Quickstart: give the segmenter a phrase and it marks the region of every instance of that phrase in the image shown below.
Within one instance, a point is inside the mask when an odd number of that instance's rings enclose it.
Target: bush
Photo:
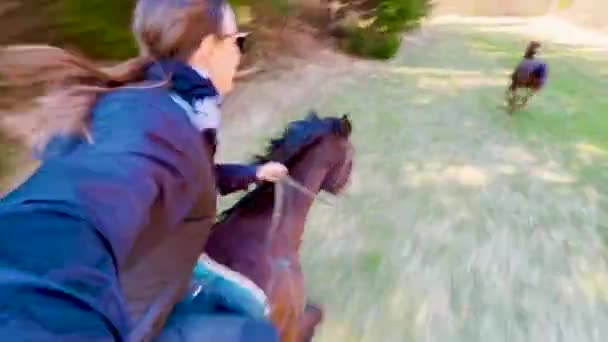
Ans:
[[[379,32],[374,30],[373,28],[353,28],[347,32],[345,39],[342,42],[342,48],[347,51],[356,55],[381,59],[388,59],[395,55],[399,48],[400,44],[400,37],[398,33]]]
[[[49,7],[49,13],[60,30],[60,45],[73,45],[87,55],[93,58],[104,59],[124,59],[137,55],[137,45],[131,34],[130,24],[136,0],[55,0]],[[254,15],[266,16],[270,15],[279,16],[286,16],[289,12],[289,3],[285,0],[227,0],[235,9],[238,16],[240,7],[249,7],[253,9]]]
[[[57,44],[76,47],[90,57],[98,59],[123,59],[137,55],[137,47],[129,28],[135,0],[52,0],[48,10],[49,16],[55,23],[60,32]],[[370,9],[374,20],[370,27],[361,27],[356,23],[346,29],[347,33],[340,44],[350,52],[364,56],[384,59],[389,58],[397,52],[400,40],[399,35],[404,31],[416,25],[430,10],[430,0],[368,0],[364,7]],[[291,13],[292,9],[287,0],[228,0],[238,12],[251,13],[254,19],[283,18]],[[249,11],[238,11],[246,7]]]
[[[61,43],[74,45],[83,52],[93,58],[108,59],[123,59],[135,56],[138,51],[130,30],[130,24],[135,2],[134,0],[56,0],[49,8],[50,16],[55,20],[61,31]]]
[[[379,31],[393,33],[400,33],[407,29],[417,25],[422,18],[427,15],[430,10],[430,0],[379,0],[375,12],[376,19],[374,25]]]
[[[348,28],[347,33],[341,43],[342,47],[352,53],[366,57],[385,59],[392,57],[398,50],[400,43],[400,36],[405,30],[410,29],[418,25],[421,19],[425,17],[429,12],[431,8],[431,0],[370,0],[369,6],[372,10],[374,20],[370,26],[364,28],[357,25]]]

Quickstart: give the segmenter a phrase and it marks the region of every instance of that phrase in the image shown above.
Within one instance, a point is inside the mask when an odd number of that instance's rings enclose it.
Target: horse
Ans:
[[[290,171],[291,181],[287,185],[264,183],[245,195],[231,208],[223,212],[214,227],[204,251],[216,261],[245,276],[265,292],[268,297],[270,308],[269,318],[278,331],[282,342],[311,341],[317,325],[322,321],[323,311],[318,305],[306,302],[303,284],[303,276],[298,256],[307,215],[318,192],[323,191],[336,195],[342,191],[349,181],[352,169],[353,146],[349,140],[352,125],[347,116],[321,118],[312,111],[305,119],[292,122],[287,127],[282,136],[271,141],[264,155],[255,157],[256,162],[276,161],[285,164]]]
[[[541,45],[539,42],[533,41],[529,44],[524,54],[523,58],[517,66],[511,75],[511,82],[507,90],[506,95],[508,113],[511,114],[520,109],[525,107],[530,97],[536,93],[544,86],[547,76],[547,66],[545,62],[535,57]],[[518,90],[523,90],[526,92],[522,95],[518,94]]]

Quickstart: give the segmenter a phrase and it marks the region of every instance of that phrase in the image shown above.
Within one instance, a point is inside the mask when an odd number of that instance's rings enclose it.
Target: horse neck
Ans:
[[[281,215],[279,227],[277,227],[277,233],[289,239],[289,245],[299,248],[304,229],[306,218],[315,199],[309,193],[305,193],[291,185],[283,185],[284,190],[283,197],[280,203],[274,203],[272,210],[280,210]],[[321,185],[327,173],[327,169],[319,159],[317,153],[311,152],[290,168],[290,174],[293,179],[307,189],[312,193],[316,194],[320,191]],[[274,208],[276,205],[282,205],[282,208]]]

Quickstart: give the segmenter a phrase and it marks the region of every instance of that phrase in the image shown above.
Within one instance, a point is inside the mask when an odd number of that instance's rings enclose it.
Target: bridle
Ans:
[[[281,219],[283,215],[284,202],[286,201],[285,192],[285,188],[289,186],[295,189],[313,200],[317,198],[317,194],[287,174],[284,178],[274,184],[274,204],[271,219],[271,225],[267,235],[265,243],[267,252],[271,250],[270,247],[275,234],[280,224]],[[275,269],[280,268],[291,273],[291,265],[290,261],[283,258],[271,259],[271,277],[267,286],[266,290],[270,306],[270,296],[275,287],[277,274]],[[349,163],[352,163],[352,147],[349,147],[346,152],[345,162],[342,164],[338,174],[342,175]],[[290,304],[297,314],[296,320],[299,319],[301,314],[305,311],[305,307],[299,308],[294,308],[295,305],[292,299]],[[294,288],[293,280],[289,277],[289,284],[290,298],[293,298]],[[334,203],[322,198],[318,198],[323,204],[333,207]],[[279,331],[282,331],[286,322],[286,317],[283,317],[278,327]],[[272,307],[270,307],[270,312],[272,311]]]
[[[284,203],[286,199],[285,195],[285,187],[290,186],[314,200],[317,194],[307,188],[302,184],[288,175],[274,184],[274,205],[271,220],[271,226],[266,237],[266,250],[271,252],[271,243],[281,222],[283,214]],[[270,307],[269,315],[272,312],[271,295],[276,285],[276,281],[278,274],[278,268],[282,271],[292,272],[290,260],[281,257],[271,259],[271,277],[266,288],[268,298],[268,304]],[[292,278],[288,277],[290,297],[290,302],[289,304],[297,315],[297,320],[305,308],[295,308],[295,304],[293,300],[293,296],[295,291]],[[282,331],[287,321],[287,316],[284,316],[277,328],[279,332]],[[329,202],[323,201],[325,203],[331,205]]]

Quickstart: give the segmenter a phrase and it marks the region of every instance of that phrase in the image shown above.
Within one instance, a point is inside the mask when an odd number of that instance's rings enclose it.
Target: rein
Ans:
[[[283,211],[285,196],[285,187],[289,185],[315,201],[317,194],[312,191],[288,175],[287,174],[284,178],[274,184],[274,205],[271,220],[271,226],[265,242],[267,251],[270,251],[271,242],[279,226]],[[274,290],[277,275],[275,271],[277,266],[291,273],[291,269],[289,260],[284,260],[282,257],[277,260],[272,260],[272,276],[269,284],[267,287],[267,294],[270,298],[272,291]],[[287,317],[283,317],[278,327],[280,332],[282,331],[286,322]],[[292,298],[294,290],[293,281],[289,278],[289,285],[290,295]],[[331,206],[333,204],[326,200],[320,199],[324,204]],[[295,310],[298,314],[298,318],[303,310]]]
[[[274,184],[275,190],[273,211],[271,221],[271,227],[267,236],[266,243],[268,247],[278,228],[282,214],[285,188],[285,184],[292,187],[314,200],[318,200],[328,206],[334,206],[331,202],[321,198],[316,198],[318,195],[288,175],[287,175],[281,180]]]
[[[285,198],[285,187],[290,186],[313,200],[318,200],[332,208],[335,204],[322,198],[317,198],[317,194],[309,189],[305,186],[288,175],[274,184],[274,204],[271,219],[271,225],[265,240],[266,250],[271,251],[271,244],[275,234],[280,225],[283,212]],[[290,261],[283,258],[279,258],[275,260],[271,260],[271,265],[272,275],[266,287],[269,305],[271,304],[271,296],[275,286],[277,274],[276,270],[278,267],[290,273],[292,273]],[[288,278],[289,284],[290,305],[294,308],[293,297],[295,290],[292,278]],[[285,325],[289,316],[286,315],[281,318],[281,322],[277,327],[279,331],[283,331]],[[296,318],[298,321],[305,310],[305,306],[292,311],[296,312]],[[352,163],[353,148],[349,148],[346,152],[346,159]],[[342,175],[346,166],[345,162],[341,168],[339,174]],[[270,313],[274,309],[270,306]]]
[[[287,174],[284,178],[274,184],[274,205],[271,220],[271,226],[265,242],[266,249],[270,251],[271,242],[279,226],[283,211],[285,196],[285,186],[290,186],[314,200],[319,200],[323,203],[331,207],[334,205],[331,202],[321,198],[317,198],[317,194]],[[290,261],[279,258],[280,259],[271,261],[272,269],[272,276],[267,287],[267,295],[269,299],[275,286],[276,276],[276,267],[278,266],[291,273]],[[346,157],[351,162],[353,153],[352,149],[348,149]],[[293,297],[294,288],[293,283],[290,278],[289,283],[290,293]],[[287,317],[283,317],[281,323],[278,328],[282,331]],[[299,315],[303,313],[304,308],[299,308],[299,310],[295,310]],[[344,164],[340,173],[343,173]],[[272,311],[272,307],[269,309]]]

